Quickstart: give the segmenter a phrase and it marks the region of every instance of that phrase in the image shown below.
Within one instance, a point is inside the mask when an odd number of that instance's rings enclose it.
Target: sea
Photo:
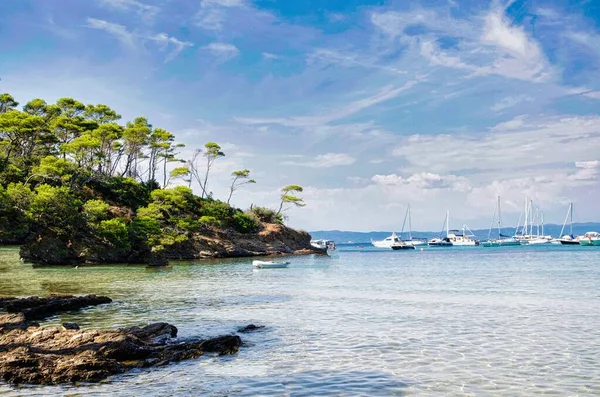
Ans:
[[[178,327],[180,339],[231,334],[247,324],[264,325],[264,330],[241,335],[245,343],[237,354],[229,356],[210,355],[158,368],[142,369],[115,376],[99,384],[12,387],[0,381],[0,396],[131,396],[541,396],[600,396],[600,247],[550,245],[526,247],[426,247],[412,251],[396,251],[374,248],[367,244],[339,245],[331,256],[299,256],[286,258],[292,263],[285,269],[254,269],[250,258],[175,262],[165,269],[126,265],[63,267],[36,267],[20,261],[16,247],[0,248],[0,296],[46,295],[52,293],[109,295],[114,303],[56,316],[44,321],[45,325],[74,321],[84,328],[108,328],[168,322]]]

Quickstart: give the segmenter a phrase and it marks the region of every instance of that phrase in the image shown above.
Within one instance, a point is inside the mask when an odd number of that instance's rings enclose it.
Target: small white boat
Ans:
[[[290,263],[291,262],[283,262],[269,261],[253,260],[252,264],[253,264],[254,267],[259,268],[287,268]]]
[[[391,248],[392,245],[396,243],[400,242],[400,240],[394,231],[392,234],[388,237],[383,240],[376,241],[371,239],[371,241],[372,245],[378,248]]]
[[[319,239],[315,240],[311,240],[310,243],[313,247],[321,249],[325,249],[328,251],[333,251],[336,249],[336,245],[334,241],[325,239]]]
[[[600,246],[600,233],[592,231],[590,232],[586,232],[584,236],[580,237],[579,241],[580,245],[585,246],[591,246],[593,245]]]

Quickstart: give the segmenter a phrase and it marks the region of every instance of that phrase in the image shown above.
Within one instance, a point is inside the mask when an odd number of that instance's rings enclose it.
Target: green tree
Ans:
[[[19,105],[11,95],[7,93],[2,93],[4,94],[0,94],[0,113],[4,113],[14,109]]]
[[[232,175],[232,182],[230,186],[230,192],[229,196],[227,200],[227,204],[229,204],[234,192],[242,186],[248,184],[255,184],[256,182],[255,180],[250,178],[250,170],[244,169],[245,170],[240,170],[232,172],[231,177]]]
[[[203,180],[199,174],[198,163],[198,158],[202,151],[198,148],[194,153],[192,159],[188,162],[191,174],[196,180],[200,186],[202,191],[202,198],[209,197],[210,195],[207,186],[210,171],[215,161],[219,158],[225,156],[224,152],[221,151],[221,146],[213,142],[209,142],[204,145],[205,149],[202,156],[206,159],[206,167]]]
[[[126,155],[124,169],[121,176],[127,176],[135,178],[139,178],[139,165],[144,156],[143,150],[148,141],[152,128],[147,119],[142,117],[138,117],[132,122],[128,122],[123,133],[123,150]]]
[[[280,204],[279,208],[276,214],[276,217],[280,215],[282,211],[286,211],[293,207],[303,207],[306,205],[303,199],[294,195],[297,193],[303,192],[303,187],[299,185],[289,185],[281,189]],[[284,208],[285,204],[288,207]]]

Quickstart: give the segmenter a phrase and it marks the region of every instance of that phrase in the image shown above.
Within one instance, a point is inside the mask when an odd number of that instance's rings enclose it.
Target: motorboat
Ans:
[[[434,238],[430,240],[429,239],[428,244],[430,246],[452,246],[452,244],[448,238]]]
[[[290,262],[268,261],[257,260],[253,260],[253,262],[252,263],[254,267],[259,268],[287,268],[290,263]]]
[[[582,235],[579,239],[579,241],[580,245],[585,246],[600,246],[600,233],[591,231],[593,232],[586,232],[583,237]]]
[[[379,240],[379,241],[371,239],[371,241],[372,245],[378,248],[391,248],[391,246],[395,243],[401,242],[400,241],[400,240],[394,231],[392,234],[383,240]]]
[[[417,248],[412,244],[410,242],[400,241],[402,242],[395,243],[391,245],[392,250],[413,250]]]
[[[500,196],[498,196],[497,201],[497,208],[494,213],[488,236],[488,239],[480,244],[484,247],[493,247],[516,246],[521,246],[520,242],[515,238],[510,236],[504,235],[501,232],[502,226],[501,217]],[[491,238],[491,236],[494,225],[497,222],[498,237],[494,239]],[[495,218],[497,213],[497,219]]]
[[[336,245],[334,241],[325,239],[319,239],[315,240],[311,240],[310,243],[313,247],[321,249],[325,249],[328,251],[332,251],[336,249]]]

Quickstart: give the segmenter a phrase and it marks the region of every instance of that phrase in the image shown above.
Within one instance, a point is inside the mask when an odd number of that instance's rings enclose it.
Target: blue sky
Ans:
[[[451,227],[488,227],[497,195],[501,194],[506,225],[516,225],[526,194],[545,211],[546,222],[561,223],[570,201],[574,201],[576,221],[600,221],[600,3],[596,1],[469,1],[301,0],[0,0],[0,91],[10,93],[23,103],[38,96],[49,101],[71,96],[87,103],[106,103],[128,119],[146,115],[153,125],[169,129],[186,145],[185,156],[208,141],[220,142],[227,154],[216,169],[210,189],[218,197],[225,197],[232,170],[249,167],[259,183],[234,196],[233,202],[243,208],[253,203],[276,205],[279,187],[293,183],[305,186],[306,208],[290,210],[290,225],[307,229],[388,230],[400,228],[406,204],[411,204],[415,229],[439,230],[447,209],[451,210]]]

